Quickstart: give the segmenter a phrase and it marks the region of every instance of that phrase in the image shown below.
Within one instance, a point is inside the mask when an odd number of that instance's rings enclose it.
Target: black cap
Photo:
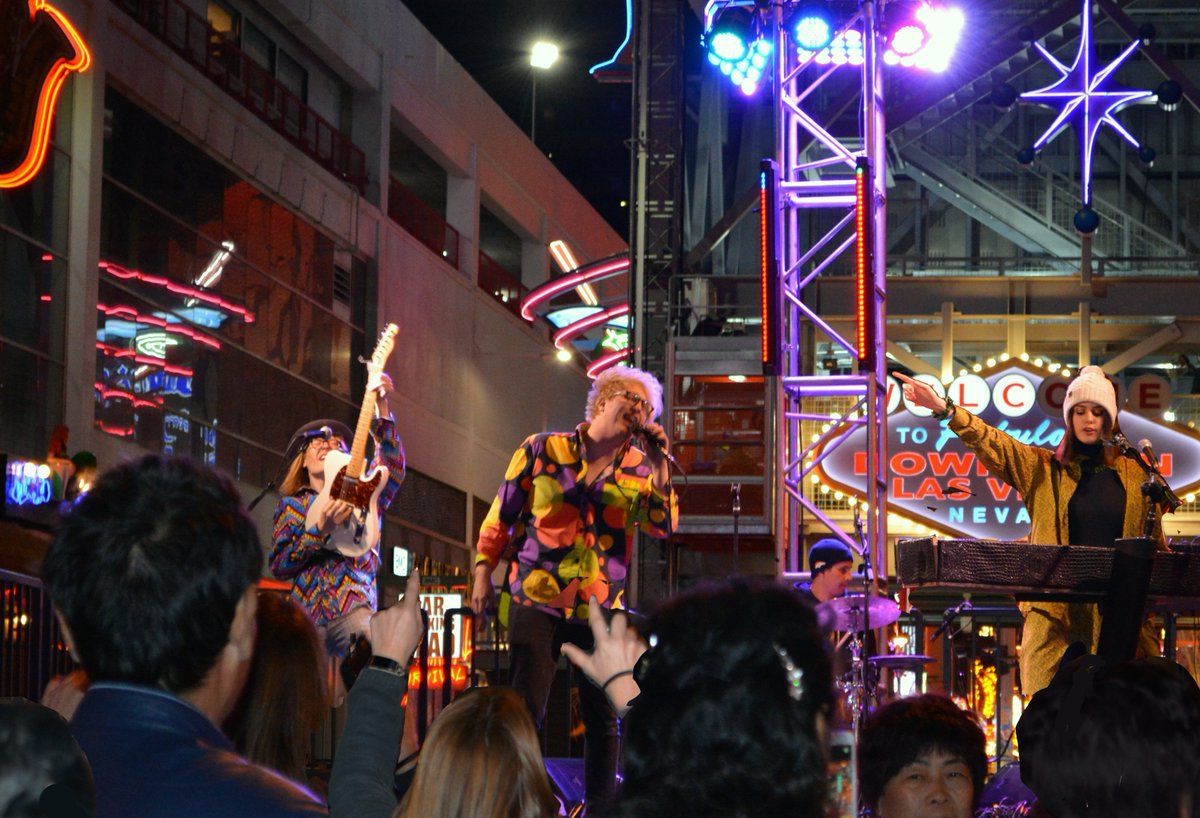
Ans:
[[[810,572],[814,576],[838,563],[845,562],[854,562],[854,552],[840,540],[835,538],[825,538],[816,542],[809,551],[809,564]]]

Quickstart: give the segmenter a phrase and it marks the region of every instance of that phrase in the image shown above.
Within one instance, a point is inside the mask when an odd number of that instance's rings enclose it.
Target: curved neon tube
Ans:
[[[80,34],[60,11],[42,0],[29,0],[30,19],[40,10],[56,22],[70,43],[76,54],[70,61],[62,57],[54,63],[45,79],[39,96],[30,146],[25,158],[15,169],[8,173],[0,173],[0,188],[15,188],[28,182],[40,171],[47,153],[54,108],[63,84],[71,71],[84,72],[90,67],[92,57]]]

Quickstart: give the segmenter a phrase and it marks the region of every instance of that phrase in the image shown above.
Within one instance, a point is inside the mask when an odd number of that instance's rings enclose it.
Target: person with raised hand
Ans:
[[[936,391],[931,385],[894,371],[893,376],[901,382],[904,399],[911,405],[927,409],[964,443],[989,471],[1017,490],[1031,519],[1030,542],[1038,544],[1112,547],[1116,539],[1141,537],[1150,502],[1140,491],[1145,474],[1135,462],[1119,456],[1116,448],[1103,444],[1120,431],[1116,390],[1098,366],[1085,366],[1068,386],[1063,403],[1064,433],[1055,450],[1029,445],[988,424]],[[1069,644],[1078,641],[1094,652],[1099,637],[1100,617],[1095,604],[1039,601],[1018,603],[1024,617],[1020,658],[1021,689],[1028,696],[1049,684]],[[1150,655],[1157,654],[1157,641],[1152,631],[1144,626],[1138,651]],[[1155,538],[1163,540],[1159,522]]]

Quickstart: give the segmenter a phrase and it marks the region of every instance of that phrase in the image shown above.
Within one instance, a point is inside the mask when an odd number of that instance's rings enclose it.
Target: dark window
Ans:
[[[307,72],[297,61],[284,51],[278,50],[276,54],[276,78],[283,87],[301,101],[307,101],[307,88],[308,76]]]
[[[328,236],[205,154],[110,87],[105,99],[112,120],[105,146],[105,180],[102,193],[100,298],[98,307],[97,420],[108,433],[130,437],[149,449],[185,452],[221,466],[249,482],[265,483],[274,475],[278,454],[293,429],[316,417],[352,417],[363,385],[362,367],[355,363],[363,351],[363,330],[334,314],[335,282],[334,245]],[[365,265],[352,261],[351,282],[365,276]],[[362,312],[352,304],[351,318],[361,318]]]
[[[276,58],[276,47],[273,41],[254,24],[248,21],[244,23],[241,42],[241,47],[244,53],[256,62],[270,74],[274,74]]]

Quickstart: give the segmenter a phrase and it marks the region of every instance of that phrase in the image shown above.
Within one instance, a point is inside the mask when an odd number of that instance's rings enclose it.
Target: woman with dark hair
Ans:
[[[275,593],[259,592],[256,616],[257,638],[247,681],[231,715],[225,720],[224,729],[239,753],[251,761],[274,770],[300,783],[310,784],[306,771],[312,733],[320,727],[331,701],[327,680],[325,653],[316,630],[302,608],[293,601]]]
[[[871,714],[864,723],[858,747],[859,776],[862,801],[876,818],[970,818],[982,790],[987,769],[986,738],[976,719],[943,695],[927,694],[893,701]]]
[[[1115,389],[1098,366],[1085,366],[1068,386],[1063,405],[1066,432],[1055,450],[1029,445],[989,425],[923,383],[896,372],[894,376],[901,381],[905,401],[932,411],[934,418],[948,421],[948,426],[991,472],[1019,491],[1031,520],[1030,542],[1043,544],[1112,547],[1116,539],[1141,537],[1150,502],[1140,491],[1145,475],[1139,466],[1103,443],[1119,431]],[[1029,695],[1048,685],[1068,645],[1077,641],[1095,651],[1099,633],[1100,618],[1095,604],[1039,601],[1018,603],[1024,617],[1020,663],[1022,693]],[[1139,648],[1143,653],[1157,654],[1157,640],[1145,627]],[[1161,525],[1156,536],[1161,540]]]
[[[562,651],[607,693],[623,717],[625,778],[611,813],[619,818],[665,818],[669,816],[740,818],[817,818],[824,815],[827,785],[826,721],[832,698],[830,662],[812,610],[792,591],[768,582],[737,578],[726,583],[701,587],[674,598],[651,618],[651,649],[629,628],[624,612],[615,612],[609,625],[594,600],[590,607],[590,622],[597,648],[590,654],[568,644]]]
[[[558,815],[558,804],[552,792],[533,722],[521,697],[511,689],[486,687],[470,690],[443,710],[434,721],[422,750],[413,783],[394,813],[394,818],[552,818]]]

